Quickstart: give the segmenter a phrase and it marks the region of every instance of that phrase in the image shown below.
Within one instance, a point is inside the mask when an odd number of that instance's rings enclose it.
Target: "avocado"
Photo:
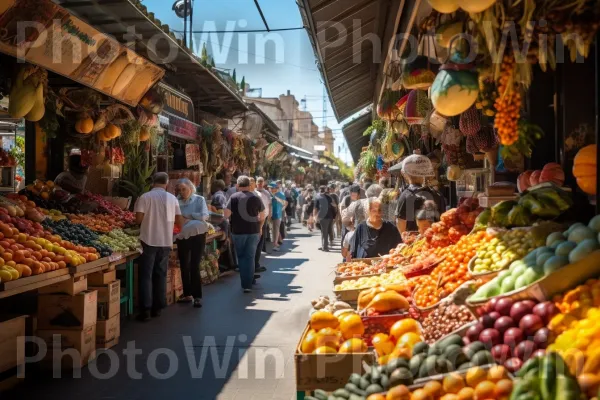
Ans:
[[[434,346],[430,346],[427,352],[428,357],[429,356],[436,355],[440,355],[442,354],[442,350],[436,345],[432,345]]]
[[[384,388],[382,389],[387,390],[389,386],[389,379],[387,375],[383,374],[382,374],[380,382],[380,385]]]
[[[394,370],[395,370],[401,367],[408,368],[409,368],[409,361],[403,358],[398,358],[391,360],[386,366],[386,371],[389,376]]]
[[[417,354],[426,353],[429,349],[429,345],[425,342],[418,342],[413,348],[413,356]]]
[[[455,367],[456,367],[464,363],[470,361],[464,353],[462,347],[456,344],[453,344],[445,348],[444,355],[447,360]]]
[[[408,369],[404,368],[399,368],[390,375],[389,384],[389,388],[401,385],[409,386],[413,384],[413,375]]]
[[[474,366],[471,362],[467,362],[462,364],[456,369],[460,371],[467,370],[470,368],[472,368]]]
[[[351,393],[345,389],[339,389],[333,392],[333,394],[334,396],[338,398],[349,399]]]
[[[486,350],[485,346],[482,342],[476,341],[466,346],[463,350],[464,354],[471,360],[475,354],[482,350]]]
[[[439,359],[439,357],[436,361],[435,370],[435,374],[443,374],[454,371],[455,369],[451,362],[445,359]]]
[[[482,366],[490,364],[494,362],[494,359],[489,351],[485,350],[482,350],[478,352],[471,358],[471,363],[472,363],[476,366]]]
[[[416,378],[419,374],[421,364],[423,364],[426,358],[426,355],[422,354],[418,354],[418,355],[412,357],[409,363],[409,368],[411,372],[412,376]]]
[[[419,378],[423,378],[435,375],[436,369],[436,364],[438,356],[434,355],[430,356],[428,356],[421,366],[419,372]]]
[[[363,377],[360,379],[360,383],[357,386],[362,390],[366,390],[367,387],[371,384],[369,380]]]
[[[349,383],[345,385],[345,389],[351,393],[358,394],[356,395],[363,396],[365,392],[357,387],[357,386],[351,383]]]
[[[381,393],[384,391],[382,386],[381,386],[377,384],[372,384],[366,389],[365,394],[367,396],[369,396],[373,394]]]
[[[313,394],[315,395],[313,396],[319,400],[326,400],[328,399],[328,395],[325,391],[320,389],[316,389]]]
[[[371,370],[371,377],[370,382],[373,383],[377,383],[380,381],[381,375],[380,371],[378,367],[373,367]]]
[[[348,382],[351,383],[352,383],[357,386],[360,386],[361,377],[362,376],[356,373],[354,373],[349,377]]]
[[[453,344],[455,344],[459,346],[464,346],[463,338],[460,335],[454,334],[445,338],[438,343],[438,347],[441,349],[445,349],[449,346]]]
[[[349,400],[365,400],[365,396],[363,395],[350,394],[352,395],[350,396]]]

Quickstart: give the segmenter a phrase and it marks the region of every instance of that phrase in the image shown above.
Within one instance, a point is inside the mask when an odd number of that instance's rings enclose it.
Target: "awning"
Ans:
[[[220,117],[231,117],[247,110],[247,106],[233,83],[227,83],[218,78],[214,72],[203,66],[190,50],[180,45],[167,25],[154,17],[154,13],[148,12],[146,7],[138,0],[52,0],[72,13],[103,32],[113,36],[117,40],[122,43],[131,44],[131,34],[128,35],[128,28],[135,28],[136,37],[135,44],[135,51],[169,71],[164,79],[172,85],[183,89],[192,99],[196,107]]]
[[[369,141],[369,137],[363,135],[364,131],[372,124],[372,114],[367,112],[366,114],[355,119],[343,126],[343,133],[355,164],[358,162],[363,147],[368,145]]]
[[[340,121],[348,118],[373,102],[378,78],[381,74],[383,64],[395,34],[404,0],[299,0],[299,7],[319,64],[320,69],[328,91],[336,117]],[[382,40],[375,49],[368,35],[373,35]],[[346,34],[338,33],[343,28]]]
[[[290,153],[291,156],[296,157],[300,159],[304,160],[321,164],[322,163],[318,160],[300,154],[294,153]]]
[[[293,145],[285,142],[282,143],[286,146],[286,147],[295,151],[300,152],[311,156],[315,155],[313,153],[304,149]],[[311,161],[316,161],[312,159],[311,157]]]

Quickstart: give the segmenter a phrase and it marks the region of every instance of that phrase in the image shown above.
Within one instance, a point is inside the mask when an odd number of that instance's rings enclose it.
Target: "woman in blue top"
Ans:
[[[178,198],[182,216],[185,218],[185,223],[181,229],[181,233],[176,236],[177,250],[180,264],[183,288],[184,293],[178,300],[178,302],[187,303],[193,302],[193,306],[197,308],[202,307],[202,287],[200,271],[200,264],[204,255],[208,225],[207,221],[209,214],[208,209],[204,197],[195,194],[196,189],[193,183],[189,179],[185,178],[178,181],[177,186]]]
[[[279,247],[282,243],[282,240],[280,240],[281,232],[281,223],[283,216],[283,212],[287,204],[286,198],[284,194],[278,189],[276,183],[271,183],[269,186],[272,196],[272,215],[271,215],[273,235],[272,234],[273,251],[279,251]]]

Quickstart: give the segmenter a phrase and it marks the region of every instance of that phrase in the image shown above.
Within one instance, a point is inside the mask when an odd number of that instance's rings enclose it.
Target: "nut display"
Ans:
[[[426,342],[431,344],[443,337],[459,329],[469,323],[475,320],[473,315],[466,306],[460,306],[453,304],[441,304],[426,317],[423,321],[423,335]]]

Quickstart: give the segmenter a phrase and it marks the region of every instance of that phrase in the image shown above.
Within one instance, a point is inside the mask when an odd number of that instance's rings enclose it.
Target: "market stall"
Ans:
[[[598,355],[600,332],[593,321],[600,313],[599,217],[596,211],[598,135],[582,126],[593,119],[598,110],[580,99],[598,97],[597,31],[600,14],[597,3],[584,1],[569,5],[550,1],[517,2],[503,1],[429,1],[405,10],[412,18],[402,23],[418,40],[401,42],[384,79],[371,126],[363,132],[368,141],[358,159],[355,178],[377,178],[415,151],[428,156],[437,173],[422,184],[446,188],[452,205],[427,227],[407,237],[397,248],[377,259],[356,260],[336,266],[332,293],[313,300],[308,325],[299,342],[295,355],[298,398],[391,400],[402,399],[597,399],[599,394]],[[512,50],[522,45],[530,46],[526,55]],[[580,35],[578,43],[567,36],[576,31]]]

